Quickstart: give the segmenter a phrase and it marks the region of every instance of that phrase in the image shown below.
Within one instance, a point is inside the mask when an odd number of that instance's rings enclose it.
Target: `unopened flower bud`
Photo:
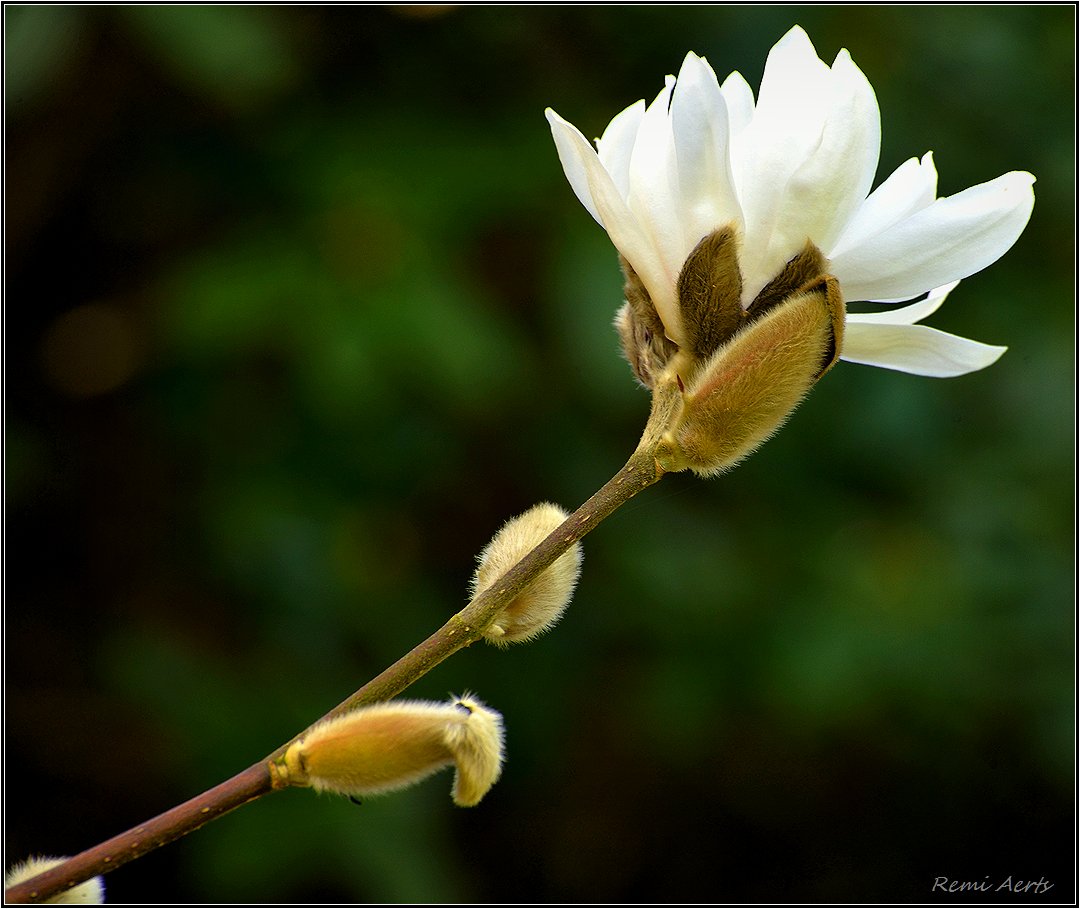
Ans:
[[[91,878],[40,902],[47,904],[64,904],[83,905],[104,903],[104,888],[102,877]],[[67,861],[66,857],[51,857],[42,856],[29,858],[13,866],[5,875],[5,889],[28,880]]]
[[[742,328],[712,354],[684,389],[681,408],[664,436],[658,460],[665,469],[675,471],[689,468],[702,475],[713,475],[731,467],[775,433],[821,375],[835,362],[842,340],[844,308],[836,280],[825,275],[782,300]]]
[[[446,703],[409,700],[392,701],[360,708],[316,725],[269,765],[276,789],[291,785],[356,797],[374,795],[407,787],[450,765],[457,766],[451,797],[460,806],[476,805],[500,776],[503,754],[502,716],[467,693]]]
[[[483,633],[487,641],[500,645],[530,640],[552,627],[559,619],[570,602],[579,575],[582,558],[581,544],[576,542],[505,606]],[[472,589],[474,597],[485,591],[569,517],[564,510],[552,503],[543,503],[508,521],[497,533],[478,558],[479,563],[474,575]]]

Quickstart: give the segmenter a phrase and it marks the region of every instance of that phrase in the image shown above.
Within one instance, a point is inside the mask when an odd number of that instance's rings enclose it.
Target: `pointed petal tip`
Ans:
[[[795,25],[784,34],[772,47],[767,55],[766,68],[771,59],[775,65],[780,60],[795,61],[804,61],[810,58],[820,61],[816,50],[807,32],[800,25]]]
[[[997,363],[1008,349],[1007,346],[980,344],[979,359],[962,365],[956,364],[953,371],[934,376],[938,378],[952,378],[970,374],[989,367]]]
[[[794,41],[799,40],[805,42],[810,42],[809,35],[801,25],[795,24],[783,35],[777,45],[787,41]]]
[[[968,374],[992,366],[1005,352],[1007,347],[991,345],[954,335],[922,325],[880,325],[854,324],[845,329],[844,345],[841,360],[933,378],[950,378]]]
[[[677,84],[703,79],[715,81],[719,84],[716,74],[706,58],[690,50],[684,58],[679,70]]]

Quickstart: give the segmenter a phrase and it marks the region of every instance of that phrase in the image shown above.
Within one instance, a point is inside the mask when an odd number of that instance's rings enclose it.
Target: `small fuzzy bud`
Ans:
[[[402,700],[362,707],[314,726],[269,767],[277,789],[291,784],[353,797],[369,796],[405,788],[452,764],[457,766],[451,795],[456,804],[469,807],[478,803],[500,776],[503,754],[502,716],[468,694],[447,703]]]
[[[559,619],[571,600],[580,571],[582,556],[581,544],[576,542],[505,606],[483,633],[487,641],[501,646],[532,639],[552,627]],[[496,534],[480,555],[471,588],[474,597],[486,590],[566,520],[568,513],[552,503],[543,503],[508,521]]]
[[[93,877],[42,901],[45,904],[71,904],[76,905],[101,904],[105,902],[103,881],[101,877]],[[13,866],[5,875],[5,889],[28,880],[67,861],[65,857],[49,857],[42,856],[29,858]]]
[[[682,406],[663,439],[658,460],[666,470],[692,469],[706,477],[730,468],[774,433],[839,354],[845,312],[836,280],[826,275],[808,284],[742,328],[706,361],[684,390]]]

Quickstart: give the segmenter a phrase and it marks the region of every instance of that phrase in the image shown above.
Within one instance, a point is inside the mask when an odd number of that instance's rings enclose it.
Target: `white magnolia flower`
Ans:
[[[870,193],[880,154],[880,117],[873,88],[843,49],[830,67],[820,60],[807,34],[796,25],[770,50],[756,103],[748,83],[735,71],[721,85],[706,60],[691,53],[650,106],[639,100],[613,119],[594,149],[579,131],[549,108],[547,115],[565,173],[574,191],[641,279],[672,343],[684,339],[675,285],[686,258],[704,236],[725,225],[734,225],[738,235],[743,309],[809,240],[823,253],[846,301],[900,302],[928,293],[925,300],[888,312],[847,315],[841,359],[933,376],[955,376],[990,365],[1006,350],[914,324],[934,311],[957,282],[994,262],[1012,246],[1028,222],[1034,203],[1032,174],[1015,171],[945,198],[937,198],[937,173],[930,153],[907,161]]]

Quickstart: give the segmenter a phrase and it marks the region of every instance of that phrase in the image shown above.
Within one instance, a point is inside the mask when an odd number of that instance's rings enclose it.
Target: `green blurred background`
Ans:
[[[468,687],[506,714],[509,759],[502,780],[475,810],[451,805],[448,776],[362,806],[298,790],[272,795],[108,877],[109,901],[735,901],[903,901],[932,899],[933,879],[1051,879],[1044,901],[1073,899],[1074,643],[1073,528],[1074,7],[6,7],[6,593],[6,859],[77,852],[211,786],[270,751],[434,630],[464,603],[474,558],[503,520],[546,498],[573,509],[624,463],[644,422],[649,396],[633,382],[610,324],[622,286],[613,249],[566,185],[542,112],[550,104],[591,136],[636,98],[653,96],[690,48],[757,85],[768,48],[797,21],[827,60],[847,46],[878,92],[884,131],[879,181],[906,158],[934,150],[943,196],[1017,168],[1037,175],[1035,216],[1013,251],[956,291],[933,325],[1011,349],[993,369],[948,381],[846,365],[831,373],[778,437],[730,475],[708,482],[676,475],[640,496],[587,539],[584,573],[574,604],[554,634],[506,653],[477,645],[430,672],[408,694],[438,699]]]

